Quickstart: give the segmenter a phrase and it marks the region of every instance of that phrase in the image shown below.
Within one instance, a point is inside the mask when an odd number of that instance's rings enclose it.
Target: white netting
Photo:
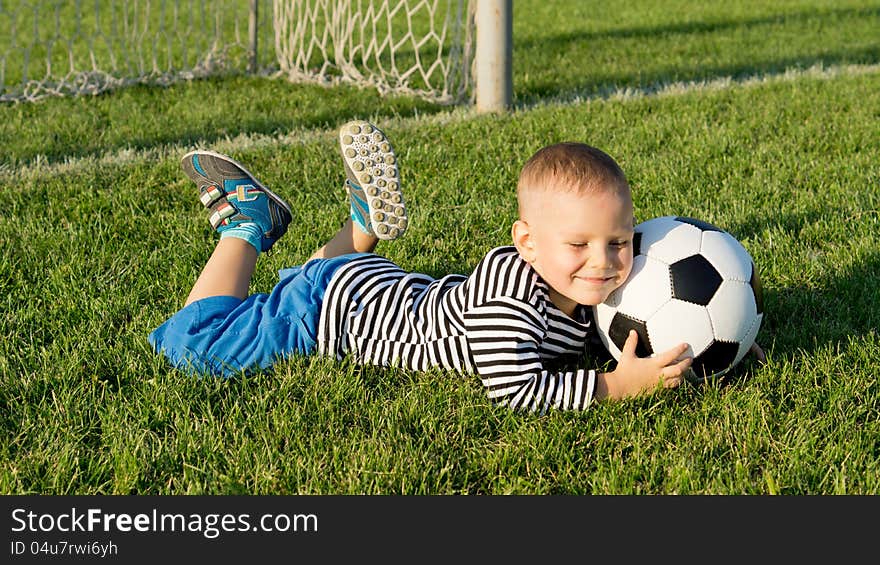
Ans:
[[[462,101],[472,85],[473,36],[473,0],[0,0],[0,102],[34,100],[53,95],[95,94],[112,88],[136,83],[159,84],[229,72],[278,73],[290,80],[326,83],[346,82],[376,87],[381,92],[411,93],[442,103]]]
[[[466,98],[471,87],[474,38],[473,15],[475,0],[275,0],[276,50],[281,72],[291,80],[328,83],[345,82],[376,87],[380,92],[410,93],[443,103],[459,102]]]
[[[0,101],[33,100],[52,95],[93,94],[112,88],[136,83],[167,84],[179,79],[200,77],[226,72],[265,72],[278,70],[273,47],[272,0],[76,0],[0,0]],[[252,37],[249,31],[252,25],[258,33]]]

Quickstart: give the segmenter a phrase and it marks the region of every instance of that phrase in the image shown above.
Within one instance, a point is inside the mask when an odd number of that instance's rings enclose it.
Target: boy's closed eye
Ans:
[[[629,240],[617,240],[609,242],[609,245],[613,247],[625,247],[629,244]],[[577,248],[586,247],[590,245],[588,242],[569,242],[568,245]]]

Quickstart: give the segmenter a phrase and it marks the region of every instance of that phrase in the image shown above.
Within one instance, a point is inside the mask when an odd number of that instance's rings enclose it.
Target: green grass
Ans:
[[[517,98],[525,103],[535,103],[547,97],[570,99],[625,88],[649,89],[672,81],[700,81],[722,76],[741,77],[814,66],[818,64],[876,63],[880,56],[876,30],[880,27],[880,2],[855,0],[790,0],[771,2],[760,0],[738,0],[734,2],[696,2],[692,0],[670,0],[617,3],[548,1],[514,3],[514,64]]]
[[[481,493],[880,494],[880,291],[880,230],[876,130],[880,104],[880,72],[804,76],[652,95],[669,82],[774,73],[791,61],[814,64],[878,63],[878,53],[851,40],[879,18],[877,3],[726,3],[725,10],[688,2],[689,10],[663,12],[651,1],[630,12],[560,19],[533,8],[545,25],[524,33],[527,2],[516,2],[518,109],[505,116],[487,116],[354,89],[327,90],[248,78],[200,81],[157,90],[138,88],[99,97],[0,106],[0,331],[0,493],[88,494]],[[744,243],[762,272],[766,313],[759,340],[769,355],[766,366],[746,362],[726,385],[688,386],[639,399],[595,405],[585,413],[518,414],[491,405],[476,377],[364,367],[317,357],[296,358],[251,377],[224,380],[192,378],[174,370],[150,350],[145,336],[180,305],[216,241],[177,162],[183,150],[198,145],[222,149],[248,165],[268,185],[292,201],[303,220],[261,261],[251,290],[269,291],[280,268],[300,262],[338,226],[346,211],[334,128],[354,115],[377,119],[395,143],[407,187],[412,225],[405,238],[378,249],[406,268],[436,275],[467,271],[492,246],[507,244],[515,209],[512,192],[521,162],[542,145],[567,138],[587,141],[616,156],[631,180],[639,219],[674,213],[698,217],[726,228]],[[574,57],[570,49],[530,42],[530,37],[576,37],[579,24],[621,46],[618,63],[564,70],[559,78],[535,79],[549,56]],[[717,65],[696,55],[667,59],[651,51],[675,34],[718,42]],[[813,37],[773,56],[771,36],[810,33]],[[635,89],[635,96],[590,97],[613,87]],[[848,56],[826,60],[819,49]]]

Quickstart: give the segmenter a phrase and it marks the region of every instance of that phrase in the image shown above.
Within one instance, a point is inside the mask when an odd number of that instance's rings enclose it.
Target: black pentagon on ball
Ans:
[[[672,281],[672,290],[673,297],[688,302],[706,306],[722,283],[722,277],[711,263],[701,255],[693,255],[670,265],[670,273]]]
[[[752,271],[750,279],[750,285],[753,291],[758,314],[763,313],[763,295],[761,282],[756,268],[754,263],[752,263]]]
[[[699,228],[703,231],[715,231],[720,232],[724,231],[716,226],[704,221],[692,218],[680,216],[676,216],[674,220],[684,223],[692,225]]]
[[[637,256],[641,254],[641,248],[642,232],[635,231],[633,238],[633,257]]]
[[[726,370],[731,366],[735,359],[739,349],[739,344],[733,342],[719,341],[715,340],[706,350],[695,358],[691,366],[698,380],[702,380],[715,374]]]
[[[648,336],[647,328],[645,322],[620,313],[616,312],[610,323],[608,331],[608,336],[618,349],[622,351],[630,330],[636,330],[639,339],[636,349],[636,355],[640,357],[651,356],[653,352]]]

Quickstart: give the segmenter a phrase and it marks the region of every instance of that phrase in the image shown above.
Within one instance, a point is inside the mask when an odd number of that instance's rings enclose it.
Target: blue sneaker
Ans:
[[[341,127],[339,135],[340,146],[345,166],[346,179],[345,186],[351,201],[351,219],[361,230],[382,240],[392,240],[403,235],[408,225],[408,217],[400,183],[396,157],[388,139],[380,129],[366,121],[357,120],[348,122]]]
[[[264,186],[239,163],[227,156],[209,150],[195,150],[184,155],[181,162],[184,172],[199,186],[199,197],[202,204],[211,211],[210,222],[213,228],[221,233],[226,230],[246,222],[256,223],[262,231],[261,245],[262,251],[267,251],[285,233],[292,219],[291,209],[282,199]]]

